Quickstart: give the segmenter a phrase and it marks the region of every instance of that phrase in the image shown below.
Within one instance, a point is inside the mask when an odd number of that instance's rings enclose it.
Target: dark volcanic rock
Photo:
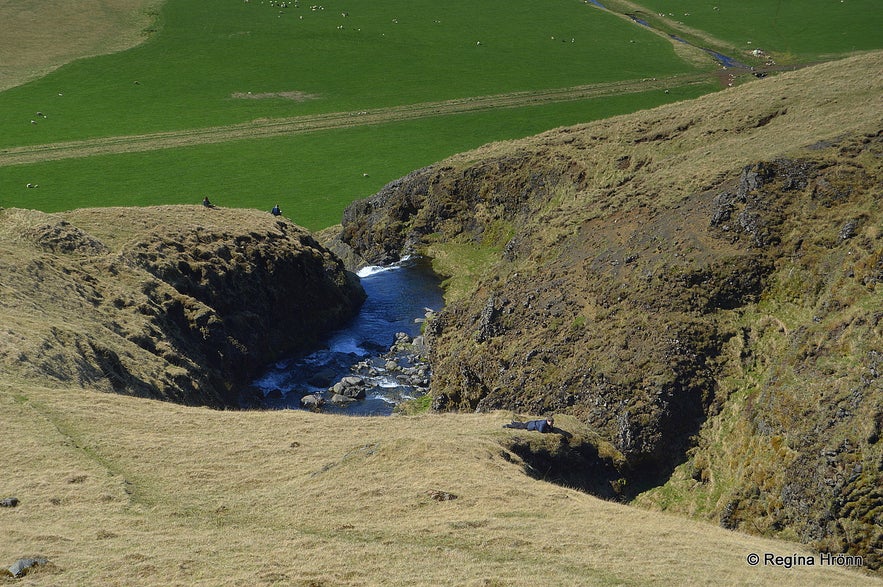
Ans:
[[[5,247],[0,272],[16,277],[5,293],[4,337],[15,336],[15,345],[0,345],[0,364],[30,379],[50,379],[63,384],[213,407],[236,407],[238,390],[278,357],[311,347],[322,335],[346,322],[357,312],[365,296],[357,277],[305,230],[284,219],[256,211],[184,206],[76,210],[58,216],[23,210],[6,210],[0,217],[0,246]],[[42,321],[17,324],[28,316],[24,309],[41,308]]]
[[[607,497],[628,498],[671,478],[685,462],[692,484],[712,483],[715,475],[709,463],[733,459],[696,440],[724,433],[714,419],[736,395],[748,395],[735,433],[788,439],[799,457],[763,488],[745,479],[735,485],[713,513],[726,527],[745,529],[763,519],[772,532],[789,527],[807,542],[832,551],[865,554],[875,567],[881,563],[868,554],[880,545],[876,504],[880,461],[865,457],[860,473],[855,467],[863,450],[880,432],[855,434],[883,411],[879,380],[839,366],[855,363],[855,358],[833,358],[845,348],[866,349],[878,335],[883,311],[870,294],[883,273],[879,205],[881,136],[854,137],[802,157],[763,161],[721,173],[702,190],[669,202],[658,197],[649,205],[639,193],[591,192],[602,203],[583,212],[579,198],[566,214],[559,194],[581,193],[588,175],[575,152],[549,154],[542,145],[531,155],[504,155],[454,166],[431,167],[415,172],[347,209],[339,239],[368,262],[389,262],[410,251],[469,244],[483,252],[492,247],[498,256],[477,277],[469,294],[451,302],[424,330],[433,372],[432,409],[478,411],[505,409],[521,413],[573,415],[608,439],[624,458],[624,464],[607,470],[591,458],[520,451],[526,460],[566,462],[595,471],[606,481],[596,486],[560,473],[561,478]],[[830,355],[825,371],[844,391],[828,392],[840,399],[815,404],[791,390],[817,381],[815,361]],[[832,430],[853,438],[834,465],[820,463],[821,438]],[[813,321],[766,316],[757,308],[764,299],[774,307],[815,307]],[[750,447],[757,441],[741,438],[716,441]],[[847,548],[844,536],[852,532],[859,542]],[[770,379],[755,396],[756,378]],[[746,449],[743,459],[764,459]],[[788,345],[770,341],[787,336]],[[824,323],[836,328],[825,335]]]
[[[160,302],[166,310],[159,318],[163,330],[181,341],[182,345],[191,348],[198,344],[203,364],[216,372],[219,378],[237,384],[244,383],[264,366],[281,355],[308,348],[325,332],[343,323],[357,311],[364,298],[364,293],[355,276],[346,272],[340,262],[323,248],[306,232],[287,221],[275,219],[275,225],[261,231],[219,233],[197,227],[186,231],[158,234],[136,244],[126,254],[137,264],[171,287],[180,295]]]

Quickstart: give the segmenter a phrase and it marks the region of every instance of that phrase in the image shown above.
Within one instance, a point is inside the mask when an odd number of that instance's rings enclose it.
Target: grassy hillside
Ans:
[[[27,585],[509,585],[694,585],[723,584],[841,585],[874,584],[868,577],[835,567],[752,567],[745,562],[748,554],[809,555],[799,545],[754,538],[706,524],[625,507],[528,477],[519,458],[501,446],[514,434],[499,427],[509,414],[363,418],[325,416],[299,411],[260,413],[219,412],[79,390],[38,387],[7,382],[0,386],[0,418],[5,432],[0,438],[7,473],[0,494],[19,497],[18,508],[1,508],[0,564],[7,565],[22,556],[44,556],[51,562],[27,577]],[[578,424],[561,422],[562,427],[579,434]]]
[[[643,496],[641,503],[712,518],[727,527],[803,540],[825,550],[864,553],[873,568],[880,567],[879,489],[881,481],[879,431],[883,397],[880,378],[881,258],[881,55],[875,53],[804,69],[684,103],[479,149],[414,172],[347,210],[339,236],[370,263],[385,262],[409,251],[425,251],[449,279],[446,308],[428,328],[433,374],[433,407],[442,410],[480,411],[498,409],[566,413],[585,421],[622,454],[627,465],[608,477],[626,499],[660,484],[666,487]]]
[[[345,205],[409,171],[488,142],[523,137],[555,127],[579,123],[695,97],[746,77],[727,78],[708,55],[588,3],[560,0],[541,6],[528,2],[445,4],[397,1],[367,8],[336,1],[314,11],[307,5],[283,8],[255,2],[211,3],[175,0],[160,5],[118,1],[101,9],[86,7],[72,16],[56,3],[46,0],[25,12],[10,4],[0,7],[0,23],[16,23],[15,40],[28,30],[33,34],[6,48],[10,64],[43,57],[47,69],[65,60],[40,51],[39,25],[60,17],[84,35],[98,28],[114,39],[141,37],[149,41],[129,51],[74,62],[45,77],[0,93],[0,144],[0,180],[4,205],[54,212],[81,207],[194,203],[206,192],[230,207],[268,208],[277,199],[305,226],[316,230],[337,222]],[[874,12],[852,1],[830,12],[828,8],[787,13],[788,29],[776,28],[778,39],[789,45],[811,39],[827,40],[824,51],[797,52],[784,60],[791,63],[880,45],[873,32]],[[748,19],[753,27],[770,21],[769,7],[745,14],[739,6],[726,7],[722,17],[716,12],[687,31],[675,22],[659,22],[661,28],[759,64],[739,38],[739,27]],[[345,128],[314,127],[304,132],[299,122],[336,113]],[[837,26],[828,31],[850,28],[849,38],[819,35],[813,27],[820,13]],[[68,28],[52,26],[54,46],[79,47]],[[591,88],[579,95],[541,97],[545,91],[577,86]],[[68,141],[106,140],[101,149],[76,149]],[[632,3],[612,2],[609,7],[623,12],[650,11]],[[421,104],[426,108],[415,121],[396,109]],[[433,106],[447,99],[460,99],[465,111]],[[394,109],[372,122],[361,114],[374,109]],[[491,102],[474,111],[476,96]],[[195,133],[195,128],[210,131],[212,139]],[[31,148],[24,159],[14,154]]]
[[[236,406],[240,388],[279,357],[315,345],[318,337],[348,321],[359,309],[365,293],[353,277],[303,229],[289,221],[261,211],[197,206],[81,209],[61,216],[30,210],[0,209],[0,288],[4,293],[0,312],[0,363],[4,372],[28,379],[220,408]]]

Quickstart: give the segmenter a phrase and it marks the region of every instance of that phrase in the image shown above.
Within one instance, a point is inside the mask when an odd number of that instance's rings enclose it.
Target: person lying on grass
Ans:
[[[526,422],[516,421],[512,421],[511,423],[502,425],[505,428],[511,428],[538,431],[542,433],[552,432],[554,428],[554,420],[551,416],[545,419],[531,420]]]

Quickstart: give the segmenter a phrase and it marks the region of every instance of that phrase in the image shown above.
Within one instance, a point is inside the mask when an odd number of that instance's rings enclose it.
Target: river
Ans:
[[[249,402],[249,408],[270,409],[301,408],[301,397],[317,394],[324,399],[323,412],[357,415],[390,415],[399,402],[425,394],[425,386],[411,383],[405,373],[388,368],[386,355],[396,340],[397,333],[404,333],[411,337],[419,336],[422,323],[428,310],[439,311],[444,303],[438,277],[431,270],[427,259],[411,258],[389,267],[368,267],[358,273],[367,297],[358,315],[345,327],[332,333],[316,351],[278,361],[251,385],[260,391],[257,404]],[[365,390],[365,399],[341,404],[330,401],[332,394],[328,389],[347,376],[359,377]],[[417,369],[401,355],[396,361],[405,369]]]

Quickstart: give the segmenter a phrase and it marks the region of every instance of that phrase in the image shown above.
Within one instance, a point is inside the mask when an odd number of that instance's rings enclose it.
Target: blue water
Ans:
[[[733,58],[715,51],[693,44],[686,40],[671,33],[670,37],[678,42],[696,47],[707,53],[720,63],[723,66],[729,68],[740,68],[747,69],[750,67]]]
[[[384,373],[384,360],[379,359],[395,341],[396,333],[403,332],[412,337],[419,335],[422,321],[428,310],[441,311],[443,300],[439,280],[424,258],[409,259],[390,267],[369,267],[358,272],[367,297],[358,315],[345,327],[331,334],[318,350],[275,363],[262,377],[252,383],[266,396],[259,407],[267,409],[300,408],[300,399],[305,395],[318,392],[328,396],[327,389],[342,378],[353,374],[353,365],[367,360],[376,366],[376,375],[363,378],[371,385],[365,399],[344,407],[327,403],[322,411],[358,415],[390,415],[396,404],[417,395],[414,389],[400,383],[390,374]]]
[[[631,14],[627,14],[628,17],[632,19],[636,23],[648,28],[652,28],[650,24],[645,20],[641,19],[636,16]]]
[[[670,34],[671,38],[679,42],[696,47],[704,51],[717,61],[723,66],[729,68],[741,68],[748,69],[748,66],[731,57],[709,49],[693,44],[678,36]],[[653,28],[649,22],[633,14],[625,13],[629,18],[636,23],[647,28]],[[595,0],[587,0],[585,1],[606,10],[606,6]]]

